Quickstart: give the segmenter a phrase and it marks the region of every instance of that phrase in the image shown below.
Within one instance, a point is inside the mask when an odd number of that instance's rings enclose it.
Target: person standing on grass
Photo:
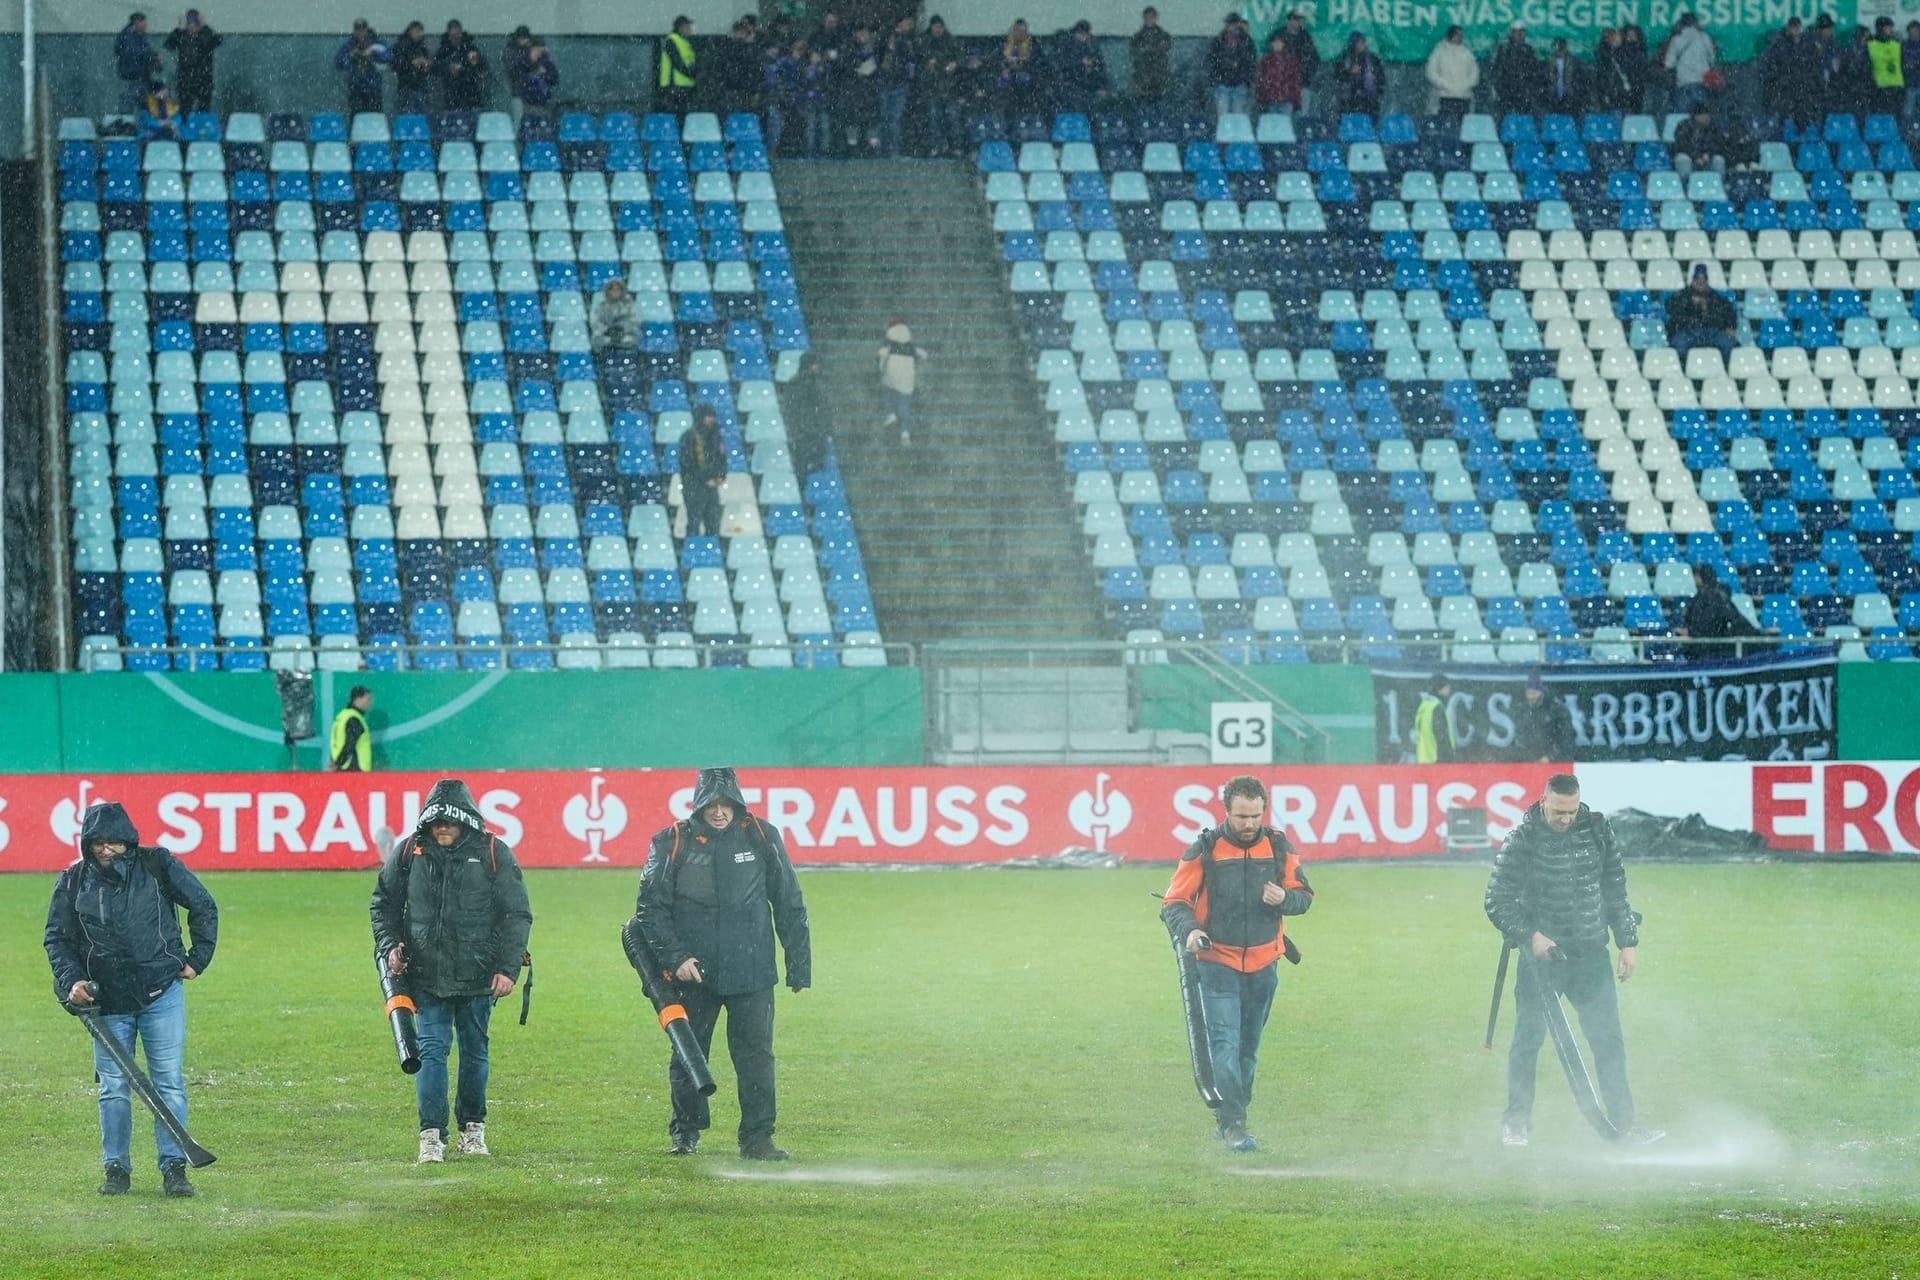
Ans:
[[[102,1023],[132,1057],[137,1039],[144,1048],[146,1069],[157,1093],[184,1126],[189,1116],[183,1069],[186,1016],[183,982],[197,978],[212,963],[219,917],[214,900],[194,874],[165,848],[140,846],[137,830],[120,803],[90,804],[82,816],[78,857],[56,881],[43,936],[57,998],[73,1008],[97,1007]],[[100,1195],[122,1195],[130,1191],[131,1085],[111,1056],[96,1043],[94,1053],[104,1170]],[[157,1119],[154,1132],[165,1195],[188,1198],[196,1193],[187,1178],[185,1152]],[[182,944],[177,909],[187,909],[191,947]]]
[[[335,717],[330,731],[328,768],[332,771],[370,772],[372,768],[371,737],[366,716],[373,703],[373,694],[367,687],[355,684],[350,691],[348,703]]]
[[[1258,1143],[1246,1128],[1261,1037],[1277,987],[1277,962],[1288,950],[1283,917],[1306,913],[1315,895],[1299,869],[1299,857],[1283,834],[1266,824],[1268,794],[1259,779],[1243,775],[1230,779],[1221,792],[1227,818],[1221,826],[1203,832],[1183,854],[1164,898],[1161,916],[1172,934],[1198,959],[1199,980],[1215,1083],[1222,1097],[1216,1115],[1217,1136],[1233,1151],[1254,1151]]]
[[[1600,1093],[1608,1115],[1624,1141],[1651,1142],[1663,1134],[1636,1129],[1613,979],[1626,983],[1636,970],[1639,915],[1629,905],[1624,867],[1605,817],[1581,802],[1578,778],[1566,773],[1550,776],[1544,792],[1505,840],[1495,860],[1484,903],[1487,917],[1522,958],[1515,987],[1517,1010],[1508,1063],[1508,1099],[1502,1126],[1502,1142],[1511,1148],[1528,1146],[1538,1056],[1547,1028],[1538,993],[1543,983],[1572,1001],[1591,1050]],[[1617,965],[1609,972],[1608,932],[1618,948]]]
[[[773,945],[776,934],[786,958],[786,984],[795,994],[811,986],[811,946],[807,912],[791,860],[777,831],[749,812],[732,768],[700,770],[689,816],[654,835],[639,887],[633,924],[663,967],[672,973],[703,1054],[709,1051],[721,1009],[726,1009],[728,1049],[736,1072],[740,1111],[739,1154],[748,1160],[785,1161],[789,1154],[774,1144],[776,1101],[773,1045],[774,991],[777,981]],[[707,1099],[695,1090],[676,1057],[668,1069],[673,1112],[669,1130],[673,1154],[692,1155],[711,1120]]]
[[[414,832],[383,866],[371,898],[370,911],[376,949],[394,975],[405,975],[416,1006],[422,1067],[414,1078],[418,1108],[418,1164],[443,1162],[448,1118],[448,1059],[457,1035],[459,1062],[455,1108],[459,1155],[490,1156],[486,1142],[489,1024],[493,1004],[514,990],[533,920],[521,871],[510,846],[489,833],[468,786],[449,778],[433,785]]]

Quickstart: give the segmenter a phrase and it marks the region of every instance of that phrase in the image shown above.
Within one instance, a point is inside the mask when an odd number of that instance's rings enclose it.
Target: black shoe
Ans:
[[[749,1160],[778,1162],[790,1160],[790,1156],[787,1151],[776,1146],[768,1139],[760,1142],[740,1147],[741,1158]]]
[[[1240,1123],[1233,1123],[1220,1127],[1219,1137],[1229,1150],[1237,1152],[1250,1152],[1257,1150],[1258,1144],[1256,1139],[1248,1133],[1244,1125]]]
[[[105,1196],[114,1196],[127,1194],[130,1190],[130,1171],[126,1167],[116,1164],[106,1164],[104,1168],[104,1178],[98,1189],[99,1194]]]
[[[164,1194],[169,1197],[182,1198],[192,1198],[196,1193],[186,1176],[186,1166],[182,1163],[173,1163],[164,1167],[162,1171]]]
[[[669,1153],[675,1155],[692,1155],[696,1153],[699,1140],[698,1134],[672,1134]]]

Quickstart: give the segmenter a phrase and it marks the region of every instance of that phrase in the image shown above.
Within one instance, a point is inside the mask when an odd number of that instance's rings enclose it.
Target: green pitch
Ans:
[[[190,988],[188,1060],[194,1136],[219,1155],[192,1202],[162,1200],[144,1117],[136,1111],[134,1195],[102,1201],[87,1037],[54,1003],[39,940],[51,877],[0,876],[0,955],[12,980],[0,992],[0,1275],[15,1276],[844,1276],[1887,1276],[1920,1272],[1920,1082],[1916,1078],[1920,880],[1911,866],[1634,867],[1633,899],[1647,915],[1639,975],[1621,992],[1631,1071],[1643,1122],[1672,1132],[1665,1145],[1618,1153],[1586,1131],[1546,1050],[1531,1150],[1499,1147],[1504,1058],[1479,1048],[1498,941],[1479,912],[1485,867],[1310,867],[1320,902],[1294,929],[1307,962],[1283,971],[1251,1118],[1261,1151],[1236,1157],[1217,1148],[1189,1080],[1172,960],[1151,899],[1166,872],[803,874],[814,923],[816,990],[778,997],[781,1127],[791,1166],[744,1165],[733,1153],[732,1069],[718,1051],[715,1128],[692,1160],[665,1155],[667,1049],[617,943],[635,888],[630,873],[531,873],[538,983],[527,1028],[503,1004],[494,1023],[490,1141],[497,1156],[417,1169],[411,1084],[397,1072],[370,965],[365,876],[236,874],[208,877],[222,908],[222,943],[210,973]]]

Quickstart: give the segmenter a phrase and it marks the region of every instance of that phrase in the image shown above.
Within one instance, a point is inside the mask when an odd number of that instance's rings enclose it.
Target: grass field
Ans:
[[[1633,896],[1646,917],[1639,975],[1621,992],[1631,1069],[1643,1120],[1673,1133],[1661,1147],[1619,1153],[1585,1130],[1546,1051],[1532,1149],[1498,1146],[1503,1060],[1479,1049],[1497,939],[1479,912],[1485,867],[1313,867],[1318,905],[1294,930],[1307,961],[1283,972],[1251,1118],[1262,1150],[1238,1157],[1218,1149],[1189,1079],[1171,958],[1149,894],[1165,872],[806,874],[818,987],[779,1001],[781,1141],[795,1152],[791,1166],[745,1166],[733,1156],[732,1070],[719,1052],[714,1132],[691,1161],[665,1155],[665,1048],[617,944],[634,886],[630,873],[531,873],[538,981],[530,1026],[495,1019],[489,1136],[497,1158],[415,1168],[412,1088],[396,1069],[370,967],[366,877],[324,873],[209,876],[223,914],[217,961],[190,990],[189,1071],[195,1137],[220,1155],[190,1202],[161,1199],[147,1127],[136,1114],[134,1196],[102,1201],[87,1038],[54,1003],[39,941],[51,877],[0,876],[0,956],[15,979],[0,994],[1,1276],[939,1276],[1920,1276],[1920,1082],[1915,1064],[1920,880],[1911,866],[1635,866]]]

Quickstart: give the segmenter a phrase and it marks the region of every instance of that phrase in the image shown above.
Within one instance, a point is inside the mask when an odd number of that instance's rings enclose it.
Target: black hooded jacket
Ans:
[[[406,978],[414,993],[448,999],[487,994],[495,973],[517,978],[533,920],[521,871],[510,846],[490,834],[465,783],[444,779],[433,786],[416,828],[383,867],[371,897],[370,911],[377,953],[383,957],[396,945],[406,945]],[[442,849],[427,830],[433,822],[451,820],[464,828],[459,839]]]
[[[806,907],[788,854],[778,833],[748,812],[732,769],[709,769],[699,772],[690,817],[655,834],[641,881],[634,921],[664,969],[674,971],[690,957],[700,961],[703,986],[716,996],[746,994],[771,988],[778,981],[772,945],[776,931],[785,956],[787,985],[796,991],[811,985],[810,934]],[[736,816],[726,828],[715,830],[700,815],[717,800],[733,806]]]
[[[1485,898],[1486,915],[1512,946],[1527,947],[1536,931],[1550,938],[1565,951],[1589,951],[1605,947],[1609,929],[1618,947],[1636,947],[1638,918],[1628,901],[1624,868],[1605,817],[1582,803],[1572,826],[1564,833],[1556,833],[1547,825],[1542,804],[1535,802],[1507,838],[1496,858]]]
[[[144,1008],[170,989],[184,966],[203,974],[212,961],[217,937],[217,907],[199,879],[166,848],[140,846],[137,831],[121,804],[108,802],[89,806],[81,820],[80,857],[61,874],[51,898],[44,939],[57,997],[64,1001],[75,983],[90,979],[100,984],[99,1009],[108,1014],[134,1013]],[[128,851],[104,865],[87,850],[97,840],[124,841]],[[183,944],[176,910],[186,908],[192,947]]]

